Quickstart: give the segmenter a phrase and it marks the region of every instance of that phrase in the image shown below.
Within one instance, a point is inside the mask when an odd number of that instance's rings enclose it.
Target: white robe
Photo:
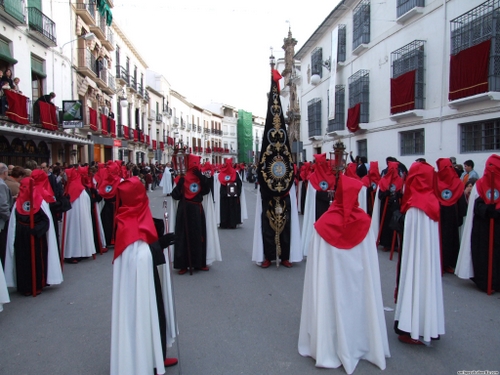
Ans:
[[[2,265],[0,261],[0,312],[3,311],[3,304],[9,303],[10,299],[8,291],[4,273]]]
[[[431,219],[420,209],[412,207],[405,214],[402,260],[396,309],[394,319],[399,322],[398,329],[410,333],[412,339],[418,340],[421,336],[425,342],[430,342],[431,338],[435,338],[445,333],[445,331],[440,252],[439,235],[439,224]]]
[[[215,217],[217,225],[220,225],[220,189],[221,185],[217,173],[214,177],[214,197]],[[248,219],[248,214],[246,202],[245,190],[242,184],[241,191],[240,199],[241,221]]]
[[[374,234],[369,230],[366,237],[360,244],[349,250],[338,249],[329,244],[314,230],[310,240],[304,283],[298,347],[300,355],[314,357],[317,367],[336,368],[343,365],[346,372],[351,375],[360,359],[368,360],[383,370],[386,366],[385,358],[390,356],[382,297],[377,250],[375,246]]]
[[[305,204],[304,209],[304,218],[302,224],[301,249],[303,256],[307,256],[308,254],[309,246],[312,234],[314,230],[314,226],[316,214],[316,193],[317,191],[311,183],[309,183],[307,188]],[[364,185],[360,190],[358,194],[358,200],[360,208],[367,212],[366,188]]]
[[[42,200],[41,208],[49,220],[49,229],[46,234],[48,250],[47,261],[47,276],[46,283],[53,285],[60,284],[63,282],[63,278],[54,224],[48,203]],[[6,253],[5,266],[5,279],[8,287],[17,287],[16,263],[15,258],[15,251],[14,247],[16,230],[16,211],[14,207],[11,213],[8,232]]]
[[[158,374],[164,374],[165,372],[155,291],[153,269],[153,262],[149,246],[146,242],[139,240],[128,246],[120,256],[114,260],[113,269],[112,316],[111,339],[111,352],[110,375],[127,375],[152,374],[155,367]]]
[[[160,182],[159,186],[163,188],[162,192],[163,192],[164,195],[169,194],[171,194],[172,190],[172,184],[171,173],[169,169],[165,168],[162,178]]]
[[[301,242],[299,219],[296,200],[292,199],[295,195],[295,185],[290,190],[291,212],[291,232],[290,255],[289,261],[293,263],[296,262],[301,262],[303,258],[300,246]],[[254,228],[252,260],[259,264],[264,260],[264,249],[262,235],[262,225],[261,221],[262,209],[260,188],[257,193],[256,204],[256,208]]]
[[[460,278],[467,279],[474,277],[474,273],[471,252],[471,237],[473,225],[474,211],[475,201],[479,195],[477,191],[476,185],[474,185],[470,195],[465,222],[462,227],[463,228],[459,253],[455,270],[455,274]]]
[[[85,190],[82,190],[80,195],[72,204],[72,208],[68,211],[64,213],[63,222],[63,228],[65,228],[63,245],[64,253],[64,258],[68,258],[89,257],[95,254],[95,247],[93,233],[91,213],[91,201],[89,196]]]

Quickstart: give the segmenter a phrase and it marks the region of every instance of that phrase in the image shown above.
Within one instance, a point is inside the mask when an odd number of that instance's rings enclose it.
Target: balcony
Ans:
[[[78,51],[78,62],[77,71],[81,74],[90,78],[95,81],[97,78],[96,69],[96,58],[88,49],[84,48],[80,48]]]
[[[143,87],[142,83],[139,83],[138,86],[137,91],[137,95],[141,97],[143,97],[144,93],[143,95]]]
[[[174,127],[178,127],[179,125],[179,119],[178,117],[174,117],[173,125]]]
[[[188,123],[186,129],[187,131],[191,131],[192,129],[192,124]]]
[[[115,50],[114,35],[110,27],[106,27],[106,38],[102,40],[102,45],[109,51],[113,51]]]
[[[56,40],[56,36],[55,23],[49,18],[41,12],[38,8],[32,7],[27,7],[28,17],[28,30],[29,34],[42,43],[49,47],[55,47],[57,44]]]
[[[24,1],[20,0],[0,0],[0,16],[6,19],[15,26],[22,26],[26,25],[26,21]]]
[[[146,90],[144,90],[144,95],[143,99],[145,102],[149,102],[150,97],[149,96],[149,92]]]
[[[110,70],[106,69],[102,69],[99,73],[97,81],[96,81],[100,89],[109,95],[113,95],[115,93],[116,89],[115,76],[111,75]]]
[[[197,132],[200,133],[202,132],[202,128],[199,124],[197,127]]]
[[[163,116],[161,114],[157,114],[156,117],[156,121],[157,123],[161,123],[163,119]]]
[[[94,33],[99,40],[102,41],[106,40],[106,19],[100,15],[97,18],[96,22],[92,24],[90,24],[90,31]]]
[[[129,85],[130,80],[129,73],[123,66],[117,65],[116,68],[116,79],[118,79],[121,85]]]
[[[136,77],[132,76],[130,76],[129,81],[130,79],[130,84],[128,88],[134,91],[135,93],[137,90],[137,86]]]
[[[89,1],[80,0],[80,2],[76,3],[76,7],[75,11],[76,15],[80,16],[83,21],[87,24],[92,25],[95,23],[96,11],[96,6],[95,2]]]

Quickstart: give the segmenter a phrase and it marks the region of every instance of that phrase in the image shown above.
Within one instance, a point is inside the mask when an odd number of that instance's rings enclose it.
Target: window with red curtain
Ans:
[[[153,149],[156,150],[157,150],[157,141],[155,140],[152,141]]]
[[[101,131],[102,135],[108,135],[108,118],[106,115],[102,114],[100,115],[101,123]]]
[[[116,121],[113,119],[109,118],[109,122],[111,137],[115,138],[116,136]]]
[[[391,114],[399,113],[415,109],[415,86],[416,70],[412,70],[396,78],[391,79]]]
[[[450,61],[450,74],[449,97],[450,101],[482,93],[488,91],[488,75],[491,40],[488,40],[463,50],[456,54],[451,56]]]
[[[89,126],[91,130],[96,131],[98,130],[97,123],[97,111],[90,107],[89,108]]]
[[[133,129],[133,140],[136,142],[140,141],[139,140],[139,136],[138,131],[137,129]]]
[[[129,131],[129,127],[124,125],[123,126],[123,136],[125,139],[129,139],[130,137]]]
[[[164,142],[160,142],[160,148],[163,152],[164,150]]]
[[[360,129],[359,125],[360,119],[360,111],[361,103],[357,103],[355,106],[348,109],[347,127],[350,132],[355,132]]]

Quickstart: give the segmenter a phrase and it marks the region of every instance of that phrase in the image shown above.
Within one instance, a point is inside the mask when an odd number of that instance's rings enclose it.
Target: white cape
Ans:
[[[0,312],[3,311],[3,304],[9,303],[10,299],[8,291],[4,273],[2,265],[0,261]]]
[[[220,224],[220,188],[221,184],[218,178],[218,173],[214,175],[214,187],[213,196],[215,211],[215,218],[218,227]],[[248,218],[248,214],[246,202],[245,189],[243,183],[242,185],[240,198],[241,220],[242,222]]]
[[[297,201],[292,197],[295,197],[295,187],[293,184],[290,190],[291,212],[291,233],[290,256],[289,261],[293,263],[296,262],[301,262],[303,258],[300,246],[301,242],[299,220],[297,206]],[[253,242],[252,261],[260,264],[264,259],[264,252],[262,234],[262,226],[261,221],[262,209],[260,189],[257,190],[256,207]]]
[[[139,240],[128,246],[120,256],[115,259],[113,266],[112,318],[111,337],[111,352],[110,375],[127,375],[152,374],[155,367],[158,374],[164,374],[165,372],[155,291],[153,271],[153,262],[149,246],[146,242]]]
[[[354,371],[360,359],[368,360],[383,370],[386,366],[385,358],[390,356],[382,297],[377,251],[374,236],[371,230],[360,244],[349,250],[336,249],[329,244],[314,230],[309,247],[304,283],[298,347],[299,353],[304,356],[309,356],[315,358],[317,367],[336,368],[342,365],[349,375]]]
[[[46,234],[48,250],[47,261],[47,278],[46,283],[53,285],[60,284],[63,282],[63,278],[55,229],[52,217],[48,203],[42,200],[41,208],[49,220],[49,229]],[[10,216],[6,250],[5,269],[5,278],[8,287],[16,287],[17,283],[15,253],[14,247],[16,230],[16,210],[13,208]]]
[[[64,213],[63,220],[63,227],[65,230],[62,235],[64,240],[62,244],[62,248],[64,251],[64,258],[68,258],[89,257],[95,254],[95,247],[93,233],[91,213],[91,201],[89,196],[84,189],[79,197],[72,203],[72,208],[68,211]]]
[[[171,173],[169,169],[165,168],[162,178],[160,182],[159,186],[163,188],[162,192],[163,192],[164,195],[169,194],[171,194],[172,190],[172,184]]]
[[[412,207],[406,212],[404,225],[403,248],[396,310],[394,319],[398,321],[398,329],[410,333],[412,339],[418,340],[422,336],[424,341],[429,342],[445,332],[440,252],[439,233],[439,224],[428,217],[422,210]]]
[[[455,270],[455,274],[460,278],[467,279],[474,277],[472,258],[471,253],[471,237],[473,224],[475,200],[477,199],[479,195],[477,191],[476,185],[474,185],[470,194],[466,218],[465,222],[462,227],[463,228],[459,253]]]

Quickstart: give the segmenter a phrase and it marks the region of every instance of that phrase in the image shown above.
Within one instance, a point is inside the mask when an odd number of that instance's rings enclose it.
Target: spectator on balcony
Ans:
[[[96,60],[95,64],[96,66],[96,73],[99,78],[100,78],[100,73],[104,68],[104,60],[102,56],[99,56]]]
[[[14,89],[15,88],[12,76],[12,72],[10,68],[6,69],[5,73],[3,73],[1,78],[0,79],[1,84],[2,88],[7,84],[8,84],[10,89]]]
[[[22,94],[22,92],[19,87],[20,79],[21,78],[15,77],[13,81],[14,82],[14,86],[13,90],[20,94]]]
[[[43,95],[36,100],[33,107],[33,122],[36,123],[40,123],[40,112],[39,103],[42,102],[48,103],[52,105],[54,105],[55,104],[51,101],[56,97],[56,95],[53,91],[49,94]]]

